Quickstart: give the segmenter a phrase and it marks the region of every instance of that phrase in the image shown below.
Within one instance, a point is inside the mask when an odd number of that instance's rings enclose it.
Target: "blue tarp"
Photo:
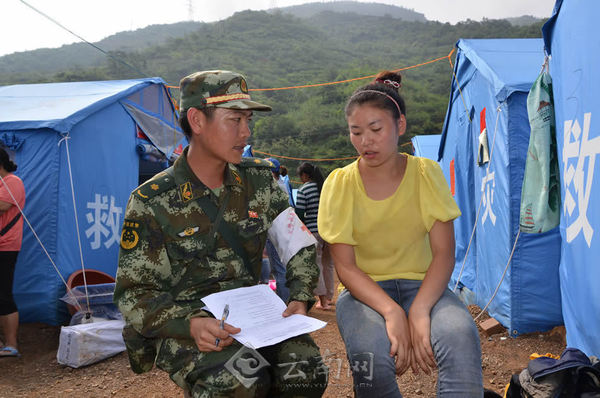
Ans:
[[[437,134],[435,135],[419,135],[415,136],[411,139],[414,149],[414,156],[424,157],[437,161],[438,157],[438,153],[441,135]]]
[[[42,322],[55,325],[64,322],[67,316],[65,305],[59,299],[66,291],[58,272],[66,280],[72,272],[83,267],[78,243],[81,239],[83,263],[85,267],[102,271],[115,276],[123,215],[130,192],[137,186],[140,160],[136,151],[136,133],[142,131],[166,154],[172,154],[169,141],[174,148],[184,143],[182,134],[176,124],[176,112],[161,78],[149,78],[136,80],[17,85],[0,87],[0,144],[7,147],[18,167],[16,174],[23,180],[26,191],[25,215],[39,237],[52,260],[46,255],[29,227],[24,223],[23,243],[16,266],[14,286],[14,293],[22,322]]]
[[[562,251],[560,269],[563,313],[567,334],[567,345],[584,351],[588,355],[600,356],[600,254],[600,212],[600,208],[594,206],[600,196],[600,174],[594,172],[595,161],[600,151],[600,100],[599,96],[600,82],[600,43],[597,25],[600,15],[600,2],[595,0],[556,1],[553,15],[543,27],[546,50],[551,56],[549,67],[553,82],[558,150],[563,208],[561,213],[560,230],[562,238]]]
[[[519,228],[520,197],[530,131],[526,106],[527,95],[544,62],[543,41],[539,39],[479,39],[475,40],[459,40],[454,71],[457,79],[452,82],[450,98],[439,150],[440,163],[463,215],[455,221],[456,247],[456,266],[449,285],[454,289],[470,243],[469,251],[459,285],[465,298],[483,308],[493,295],[508,262]],[[543,234],[521,234],[508,270],[496,296],[488,308],[488,312],[508,329],[512,336],[534,331],[543,331],[562,323],[558,268],[560,257],[560,232],[556,229]],[[478,166],[479,137],[485,129],[491,161]],[[472,240],[473,227],[477,217],[477,223]]]

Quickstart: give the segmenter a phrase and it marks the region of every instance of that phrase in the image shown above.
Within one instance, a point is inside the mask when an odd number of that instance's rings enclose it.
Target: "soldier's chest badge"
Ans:
[[[248,214],[249,218],[259,218],[258,213],[255,211],[248,211]]]
[[[186,202],[192,199],[193,195],[190,181],[185,183],[180,185],[180,190],[181,196],[183,201]]]
[[[121,247],[126,250],[130,250],[136,247],[139,242],[139,235],[138,231],[140,226],[138,222],[125,221],[123,225],[121,236]]]
[[[178,236],[181,237],[191,236],[199,230],[199,227],[188,227],[183,231],[178,233]]]

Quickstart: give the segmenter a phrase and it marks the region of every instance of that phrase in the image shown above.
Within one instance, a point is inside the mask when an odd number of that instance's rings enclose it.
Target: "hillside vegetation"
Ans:
[[[418,13],[409,21],[411,11],[402,9],[407,16],[402,20],[389,12],[379,16],[347,12],[348,8],[333,10],[314,10],[310,13],[301,7],[267,12],[244,11],[216,23],[191,23],[176,24],[182,32],[153,38],[137,31],[117,34],[105,41],[119,50],[110,51],[111,58],[84,44],[70,45],[77,58],[100,57],[92,64],[84,65],[74,61],[58,70],[40,68],[58,49],[18,53],[21,58],[10,71],[4,69],[6,57],[0,57],[0,84],[137,78],[145,76],[161,76],[168,84],[177,85],[181,77],[198,70],[225,69],[241,72],[247,77],[250,88],[270,88],[323,83],[372,75],[383,69],[399,69],[448,55],[459,38],[540,37],[541,22],[523,26],[515,26],[504,20],[465,21],[454,25],[421,20]],[[251,140],[255,148],[265,152],[301,158],[335,158],[353,156],[355,152],[348,141],[343,111],[344,103],[353,90],[371,80],[367,79],[341,84],[288,90],[252,92],[253,97],[273,106],[273,113],[256,115]],[[410,150],[410,145],[404,145],[416,134],[438,134],[441,130],[446,110],[452,74],[448,59],[404,71],[402,92],[407,102],[408,131],[400,143],[400,150]],[[344,160],[320,163],[326,172],[349,162]],[[285,160],[293,179],[298,162]],[[338,2],[349,7],[354,2]],[[119,43],[121,34],[125,42]]]

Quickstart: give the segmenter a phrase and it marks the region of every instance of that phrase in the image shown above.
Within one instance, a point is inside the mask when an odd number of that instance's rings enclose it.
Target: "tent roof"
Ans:
[[[70,131],[73,126],[84,118],[111,103],[127,96],[140,89],[153,84],[165,84],[161,78],[156,77],[140,79],[105,81],[31,84],[0,86],[0,130],[16,130],[50,128],[62,133]]]
[[[457,44],[458,49],[493,86],[497,101],[503,101],[515,91],[528,92],[539,73],[544,61],[544,44],[542,39],[460,39]]]
[[[499,102],[503,102],[512,94],[517,91],[528,92],[541,70],[544,60],[544,44],[542,39],[460,39],[456,45],[458,49],[454,69],[455,80],[453,79],[449,102],[442,132],[438,155],[438,160],[442,159],[446,142],[447,131],[450,127],[450,114],[455,102],[461,95],[457,85],[464,90],[476,72],[480,73],[493,88],[495,99]],[[477,86],[474,91],[480,90]],[[460,107],[466,106],[461,103]]]
[[[542,31],[545,47],[546,52],[550,55],[552,54],[552,50],[551,45],[552,37],[554,33],[554,28],[556,24],[557,20],[563,1],[564,0],[557,0],[554,7],[553,12],[551,16],[542,27]]]

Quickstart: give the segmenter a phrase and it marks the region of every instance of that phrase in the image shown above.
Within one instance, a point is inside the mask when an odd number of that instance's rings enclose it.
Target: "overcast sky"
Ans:
[[[27,6],[24,2],[40,10],[86,40],[94,42],[121,31],[133,30],[153,24],[165,24],[189,20],[212,22],[227,18],[236,12],[248,9],[259,10],[315,2],[315,0],[88,0],[0,0],[0,14],[2,18],[0,25],[0,55],[46,47],[55,47],[79,41],[76,37],[62,29]],[[424,14],[427,19],[453,23],[467,19],[478,20],[485,18],[492,19],[528,15],[545,18],[550,16],[556,0],[369,0],[361,2],[376,2],[406,7]]]

